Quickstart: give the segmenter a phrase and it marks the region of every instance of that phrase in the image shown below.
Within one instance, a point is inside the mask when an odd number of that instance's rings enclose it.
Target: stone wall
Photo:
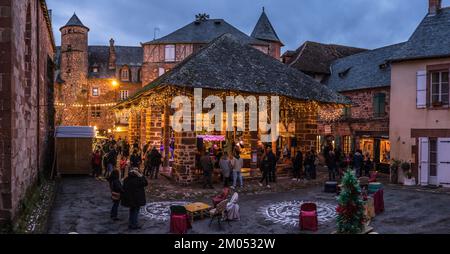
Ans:
[[[0,2],[0,88],[1,94],[6,94],[10,96],[1,96],[0,103],[0,222],[15,218],[20,207],[19,205],[29,187],[36,182],[39,172],[44,168],[47,149],[51,140],[49,135],[53,131],[50,123],[53,117],[48,115],[49,111],[48,104],[52,102],[52,91],[48,85],[52,76],[54,52],[53,42],[43,8],[42,1],[32,0],[16,1],[6,0]]]
[[[385,87],[383,88],[379,88],[360,90],[341,93],[346,96],[354,103],[351,110],[351,116],[347,118],[343,118],[335,122],[330,124],[323,122],[319,123],[319,133],[325,134],[325,126],[330,125],[332,130],[331,136],[349,136],[358,137],[357,133],[368,133],[366,134],[375,133],[388,134],[389,132],[390,93],[390,87]],[[386,115],[379,117],[375,117],[374,114],[373,104],[374,96],[379,93],[383,93],[386,95],[385,106]],[[356,146],[355,149],[359,148],[359,142],[355,141]]]

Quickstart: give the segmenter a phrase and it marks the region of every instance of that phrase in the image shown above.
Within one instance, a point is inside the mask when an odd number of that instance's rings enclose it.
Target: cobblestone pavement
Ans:
[[[126,208],[120,207],[119,217],[123,220],[113,223],[109,218],[109,211],[111,206],[110,195],[107,183],[97,181],[89,177],[68,177],[61,180],[51,216],[49,226],[49,233],[58,234],[66,234],[72,232],[82,233],[125,234],[131,233],[146,234],[164,234],[169,233],[169,223],[167,219],[167,206],[174,202],[188,202],[199,201],[211,203],[210,198],[216,193],[220,191],[220,186],[213,192],[195,187],[189,188],[182,188],[171,185],[167,179],[152,180],[148,192],[148,206],[140,216],[140,222],[143,226],[141,230],[130,232],[127,228],[127,222],[128,212]],[[331,234],[335,229],[334,209],[336,205],[336,197],[332,194],[322,193],[322,187],[313,183],[295,183],[289,179],[280,179],[279,183],[269,192],[255,183],[249,182],[240,197],[241,215],[241,221],[223,225],[221,230],[216,223],[209,227],[209,219],[195,221],[191,234],[300,234],[309,232],[300,232],[295,222],[298,212],[298,206],[301,201],[311,201],[318,202],[320,218],[319,234]],[[386,212],[375,218],[371,225],[380,233],[450,233],[450,197],[444,194],[424,192],[397,187],[387,186],[385,190],[385,202]],[[295,186],[294,190],[288,191],[289,187]]]

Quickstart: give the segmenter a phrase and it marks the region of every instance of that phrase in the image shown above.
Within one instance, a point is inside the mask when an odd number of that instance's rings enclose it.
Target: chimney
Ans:
[[[116,53],[114,43],[115,43],[114,39],[111,38],[110,42],[109,55],[109,70],[116,69]]]
[[[429,14],[432,15],[436,15],[442,7],[442,0],[429,0]]]

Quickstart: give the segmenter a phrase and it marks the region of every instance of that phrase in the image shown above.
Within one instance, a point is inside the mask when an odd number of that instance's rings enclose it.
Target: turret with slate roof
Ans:
[[[279,38],[268,17],[265,12],[265,8],[263,6],[263,11],[251,35],[253,38],[264,41],[268,42],[270,45],[270,50],[269,48],[270,55],[277,59],[280,59],[281,53],[281,49],[284,45]]]

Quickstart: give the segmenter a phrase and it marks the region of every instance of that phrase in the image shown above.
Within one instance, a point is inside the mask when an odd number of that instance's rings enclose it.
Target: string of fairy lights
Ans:
[[[60,107],[67,107],[82,108],[87,107],[85,108],[96,107],[112,107],[117,105],[117,103],[112,103],[94,104],[79,104],[75,103],[73,104],[59,103],[60,102],[56,103],[53,105]]]
[[[342,118],[345,105],[333,103],[322,103],[315,101],[301,101],[286,97],[280,97],[280,109],[289,113],[285,115],[293,118],[305,116],[305,114],[318,114],[318,121],[329,123],[336,121]],[[140,112],[152,107],[161,107],[165,105],[170,105],[173,97],[180,96],[185,96],[193,102],[193,92],[189,89],[172,86],[164,86],[138,98],[125,104],[119,108],[115,108],[116,115],[127,115],[134,112]],[[205,97],[211,95],[218,97],[225,101],[227,96],[241,96],[245,97],[251,95],[250,93],[231,91],[216,91],[207,89],[203,89],[203,96]],[[262,96],[267,96],[267,106],[269,112],[271,103],[270,101],[271,95],[259,95]]]

